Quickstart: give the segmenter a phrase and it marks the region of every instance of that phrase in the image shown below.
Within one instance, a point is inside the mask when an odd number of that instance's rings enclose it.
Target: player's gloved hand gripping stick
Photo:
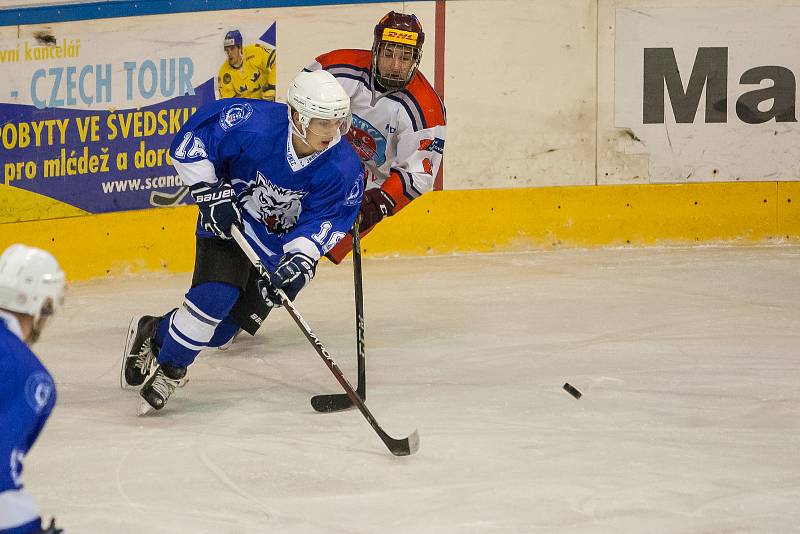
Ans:
[[[384,218],[393,215],[396,203],[391,196],[380,188],[367,189],[364,193],[359,215],[364,228],[370,228],[379,222]]]
[[[312,280],[315,274],[316,262],[309,257],[301,253],[290,253],[284,255],[277,267],[275,272],[269,276],[269,283],[262,279],[257,282],[263,298],[267,305],[273,308],[281,307],[282,303],[280,297],[274,289],[280,289],[293,300],[302,288]]]
[[[280,298],[282,304],[340,384],[351,401],[359,410],[390,451],[397,456],[405,456],[415,453],[419,448],[419,436],[416,430],[408,437],[400,439],[391,438],[379,425],[363,401],[352,387],[320,341],[286,295],[284,291],[278,288],[273,288]],[[233,237],[268,284],[270,274],[261,262],[257,255],[237,226],[233,226],[231,230]]]
[[[201,223],[204,229],[223,239],[231,239],[231,228],[241,224],[241,214],[236,195],[232,186],[224,181],[216,184],[199,183],[190,186],[191,193],[200,211]]]

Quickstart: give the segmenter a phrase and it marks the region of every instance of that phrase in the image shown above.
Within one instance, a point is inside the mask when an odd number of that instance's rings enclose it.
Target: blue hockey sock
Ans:
[[[217,328],[233,307],[240,294],[240,290],[232,285],[218,282],[208,282],[193,287],[186,294],[182,306],[175,312],[160,322],[157,336],[157,340],[166,322],[166,333],[163,338],[157,360],[160,364],[165,363],[178,367],[186,367],[192,363],[200,350],[209,344]]]
[[[241,327],[228,316],[221,321],[208,344],[209,347],[219,347],[230,341],[239,330]]]

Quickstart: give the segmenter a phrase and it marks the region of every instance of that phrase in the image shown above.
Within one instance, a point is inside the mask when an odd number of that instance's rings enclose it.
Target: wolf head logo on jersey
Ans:
[[[281,233],[285,232],[296,224],[302,210],[301,200],[306,192],[286,189],[272,183],[258,171],[256,181],[242,198],[260,215],[263,222],[271,233]]]
[[[226,107],[220,112],[219,123],[223,130],[227,130],[247,120],[251,115],[253,111],[252,106],[248,103],[237,103]]]

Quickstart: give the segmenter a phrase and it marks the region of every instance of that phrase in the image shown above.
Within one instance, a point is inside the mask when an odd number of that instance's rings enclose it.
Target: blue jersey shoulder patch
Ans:
[[[236,103],[231,105],[224,107],[220,113],[219,118],[219,123],[222,129],[226,131],[248,120],[253,112],[253,107],[248,103]]]
[[[353,206],[360,205],[363,194],[363,186],[364,178],[363,173],[359,173],[355,180],[346,197],[344,204],[347,206]]]
[[[27,402],[37,415],[41,413],[44,408],[48,405],[55,391],[55,386],[49,374],[42,371],[37,371],[30,375],[27,380],[25,386],[25,397]]]

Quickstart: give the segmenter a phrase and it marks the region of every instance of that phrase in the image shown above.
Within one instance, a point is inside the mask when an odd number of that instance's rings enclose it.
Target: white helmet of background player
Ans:
[[[48,318],[62,305],[65,286],[65,276],[54,256],[44,250],[19,244],[14,244],[7,248],[0,257],[0,309],[32,316],[33,322],[29,342],[33,343],[37,340]]]
[[[333,120],[339,121],[339,131],[343,135],[349,130],[351,125],[350,98],[334,76],[324,69],[311,72],[301,71],[293,80],[288,90],[287,97],[287,105],[299,114],[299,121],[302,128],[298,128],[291,120],[293,132],[301,138],[306,140],[306,132],[312,119]]]

